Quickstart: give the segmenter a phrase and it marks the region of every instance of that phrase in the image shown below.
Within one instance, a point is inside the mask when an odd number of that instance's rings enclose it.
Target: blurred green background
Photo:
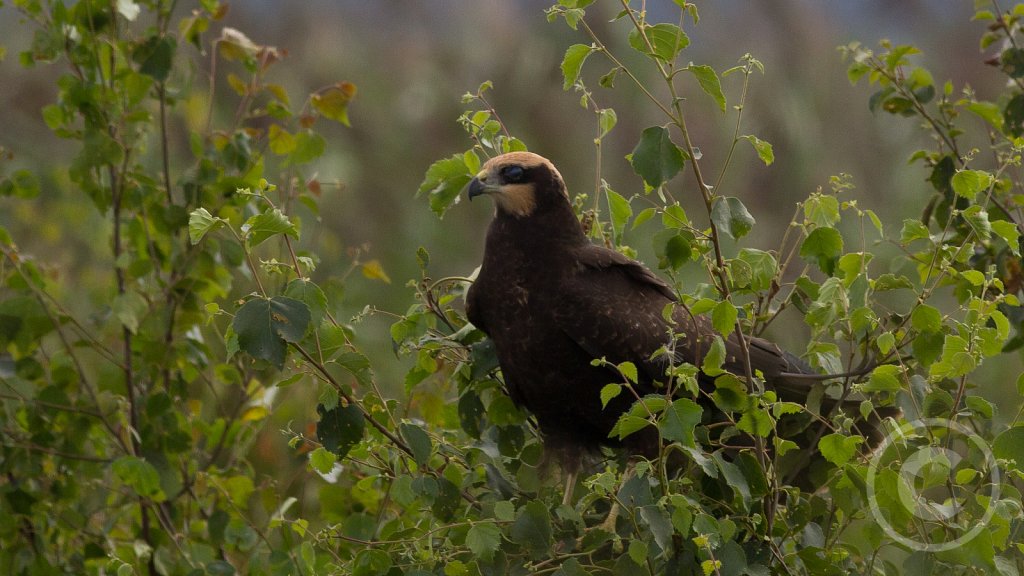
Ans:
[[[359,93],[350,110],[352,127],[319,126],[330,143],[317,171],[323,187],[322,223],[305,222],[303,244],[323,257],[315,278],[326,286],[349,270],[351,249],[366,247],[365,259],[380,259],[391,283],[350,274],[344,283],[334,282],[339,318],[352,318],[367,306],[402,313],[413,300],[407,280],[419,277],[414,253],[419,245],[430,250],[432,276],[469,275],[481,259],[484,232],[493,209],[489,202],[461,203],[440,220],[414,194],[430,163],[466,149],[471,143],[455,120],[464,108],[459,97],[489,79],[495,84],[489,98],[512,133],[557,164],[572,192],[593,190],[595,115],[579,106],[579,94],[563,91],[559,64],[568,45],[590,42],[583,32],[546,21],[544,10],[551,2],[509,0],[390,2],[308,0],[237,2],[208,35],[215,38],[221,25],[239,29],[259,44],[274,45],[288,54],[273,70],[269,80],[286,86],[294,98],[340,80],[356,83]],[[847,197],[878,213],[894,235],[904,217],[917,217],[930,194],[925,168],[906,165],[912,151],[929,144],[914,122],[868,111],[869,86],[851,87],[837,46],[857,40],[872,46],[884,38],[921,47],[920,62],[931,70],[938,84],[949,78],[957,91],[970,84],[983,99],[999,90],[999,72],[984,65],[977,43],[985,24],[970,22],[972,2],[805,0],[762,2],[720,0],[702,4],[699,27],[685,26],[693,43],[681,57],[725,71],[748,52],[765,64],[766,74],[752,77],[742,130],[773,143],[776,163],[766,168],[744,144],[725,181],[723,193],[741,198],[758,221],[744,245],[775,249],[798,202],[837,173],[849,173],[857,189]],[[74,150],[44,127],[39,110],[54,100],[60,65],[22,69],[16,55],[31,46],[31,29],[10,6],[0,9],[0,42],[7,50],[0,64],[0,145],[14,156],[1,169],[28,168],[42,175],[43,192],[33,200],[0,199],[0,225],[8,228],[23,251],[48,263],[65,290],[59,297],[83,315],[102,308],[112,293],[108,224],[85,197],[70,189],[63,174]],[[625,197],[642,191],[642,184],[623,157],[633,149],[643,128],[665,122],[636,89],[621,75],[614,91],[597,88],[597,78],[610,68],[597,54],[588,61],[583,76],[601,106],[615,108],[619,122],[603,145],[603,178]],[[706,167],[717,173],[732,137],[734,114],[722,115],[708,98],[690,86],[689,123]],[[400,396],[405,360],[394,357],[387,331],[391,319],[381,314],[360,319],[359,342],[372,361],[387,395]],[[588,7],[588,20],[615,53],[651,74],[625,44],[627,22],[613,22],[617,4],[605,2]],[[206,101],[190,100],[175,119],[172,170],[183,170],[191,160],[184,126],[205,120]],[[771,334],[797,353],[803,350],[807,329],[795,321]],[[686,175],[671,184],[695,220],[701,221],[692,183]],[[992,375],[991,399],[1010,398],[1016,372],[1006,376],[982,370],[976,376]],[[644,227],[627,233],[625,241],[654,263]],[[677,19],[677,7],[668,0],[647,3],[653,19]],[[224,118],[233,113],[233,93],[220,86],[215,110]],[[205,82],[210,58],[189,47],[199,82]],[[730,106],[738,101],[741,74],[723,80]],[[286,410],[280,421],[309,418]]]

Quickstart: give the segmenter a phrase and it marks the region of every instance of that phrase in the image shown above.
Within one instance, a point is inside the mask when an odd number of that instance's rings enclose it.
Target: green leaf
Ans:
[[[622,390],[622,385],[614,383],[610,383],[602,387],[600,393],[600,397],[602,404],[602,409],[607,407],[608,402],[609,402],[620,394]]]
[[[466,535],[466,545],[474,555],[479,557],[486,562],[490,562],[501,543],[501,530],[494,522],[480,522],[472,525]]]
[[[731,462],[727,461],[721,451],[716,451],[712,456],[715,464],[734,493],[734,501],[742,505],[742,509],[746,510],[749,508],[751,497],[749,485],[741,470],[736,465]]]
[[[755,150],[758,156],[765,165],[771,165],[774,161],[774,154],[772,145],[768,142],[760,139],[752,135],[745,135],[740,137],[751,143]]]
[[[679,442],[685,446],[695,447],[694,428],[700,423],[704,409],[690,398],[678,398],[665,411],[659,425],[663,438],[671,442]]]
[[[652,207],[644,209],[637,215],[632,224],[631,229],[634,230],[639,226],[653,217],[657,214],[657,209]]]
[[[310,310],[303,302],[287,297],[278,296],[271,299],[255,298],[248,301],[238,310],[231,326],[237,335],[239,348],[253,357],[268,360],[280,369],[283,367],[286,350],[286,342],[297,342],[301,340],[310,323]]]
[[[306,305],[310,312],[312,325],[318,326],[326,314],[328,304],[326,295],[318,285],[308,279],[302,278],[295,278],[287,284],[284,292],[284,296],[300,301]]]
[[[911,281],[904,276],[897,276],[891,273],[887,273],[881,275],[872,281],[872,289],[877,292],[904,289],[912,289],[913,285]]]
[[[118,478],[140,496],[158,502],[166,499],[163,491],[160,486],[160,477],[156,468],[151,464],[142,458],[131,456],[121,456],[112,463],[112,470]]]
[[[997,131],[1002,133],[1003,129],[1004,119],[998,106],[991,102],[982,102],[972,102],[967,105],[967,109],[971,112],[977,115],[983,119]]]
[[[879,351],[884,355],[888,354],[895,344],[895,337],[893,333],[889,331],[887,331],[878,335],[875,341],[875,343]]]
[[[818,446],[821,453],[826,459],[837,467],[841,467],[851,460],[857,452],[857,448],[865,439],[859,436],[848,436],[838,433],[833,433],[822,437],[819,441]]]
[[[631,383],[637,383],[638,379],[638,372],[634,363],[628,361],[617,364],[617,368],[626,380]]]
[[[357,92],[357,87],[349,82],[340,82],[336,84],[311,95],[310,101],[315,110],[323,116],[336,121],[346,126],[350,126],[348,114],[348,109]]]
[[[726,352],[724,342],[721,337],[716,335],[700,367],[702,372],[709,376],[714,377],[723,373],[722,366],[725,360]]]
[[[309,455],[310,466],[317,472],[325,475],[330,473],[338,459],[337,455],[321,446],[313,450]]]
[[[962,211],[962,215],[980,240],[988,240],[991,236],[991,225],[988,218],[988,213],[979,205],[972,205]]]
[[[898,392],[901,386],[899,377],[902,375],[902,369],[896,365],[879,365],[873,369],[868,381],[864,386],[863,390],[869,392]]]
[[[452,205],[457,204],[460,191],[465,188],[473,176],[468,170],[463,155],[458,154],[434,163],[428,168],[424,181],[420,185],[417,192],[417,196],[428,194],[431,209],[441,218]]]
[[[942,315],[938,309],[926,304],[921,304],[915,308],[911,314],[911,324],[914,329],[924,332],[937,332],[941,330],[942,326]]]
[[[778,264],[772,253],[755,249],[744,248],[739,251],[737,256],[738,260],[744,262],[750,266],[751,274],[749,286],[750,290],[757,292],[763,291],[769,289],[778,271]]]
[[[627,222],[632,215],[632,209],[629,201],[609,187],[605,187],[606,196],[609,205],[611,222],[615,241],[617,243],[621,241],[621,236]]]
[[[351,576],[379,576],[387,574],[394,563],[386,551],[375,549],[362,549],[356,554],[352,564],[352,569]]]
[[[320,343],[320,349],[325,359],[333,357],[335,353],[344,348],[349,342],[347,333],[344,327],[335,325],[328,323],[320,325],[317,330]]]
[[[690,223],[685,211],[677,202],[664,207],[662,214],[662,223],[665,228],[684,229],[688,227]]]
[[[714,201],[712,211],[712,220],[720,231],[732,238],[737,239],[741,238],[747,234],[755,223],[755,220],[740,200],[734,197],[717,197]]]
[[[646,128],[642,133],[640,141],[634,149],[630,159],[631,164],[635,172],[652,188],[657,188],[675,176],[684,167],[684,154],[671,140],[667,128],[660,126]]]
[[[261,214],[249,218],[243,228],[245,235],[250,247],[255,247],[275,235],[284,234],[298,239],[298,230],[288,217],[280,209],[272,208]]]
[[[832,227],[839,222],[841,218],[838,199],[834,196],[815,193],[806,199],[803,204],[804,217],[806,221],[813,224],[818,228],[827,227]]]
[[[537,558],[545,556],[551,544],[552,535],[551,516],[546,506],[540,500],[532,500],[520,509],[518,517],[511,527],[509,535],[510,540],[527,548],[533,558]]]
[[[769,413],[762,409],[755,406],[747,409],[737,423],[737,428],[742,431],[754,435],[762,437],[768,437],[772,431],[774,422]]]
[[[1008,101],[1003,110],[1004,127],[1011,136],[1018,137],[1024,133],[1024,94],[1017,94]]]
[[[955,378],[971,373],[976,367],[976,361],[970,353],[968,341],[961,337],[953,334],[947,334],[944,338],[942,353],[940,359],[929,367],[929,375],[938,378]]]
[[[696,77],[702,90],[714,100],[722,112],[725,112],[727,105],[725,96],[722,90],[718,75],[712,67],[707,65],[691,65],[687,69]],[[774,158],[771,145],[767,143],[750,136],[743,136],[748,139],[754,138],[751,142],[757,150],[759,157],[769,165]],[[762,152],[762,150],[758,143],[768,146],[766,152]],[[772,160],[766,160],[766,154],[771,156]]]
[[[655,542],[665,555],[669,554],[674,549],[672,536],[674,531],[671,519],[669,514],[665,509],[660,506],[654,505],[640,506],[640,518],[650,531],[653,537]]]
[[[339,459],[344,458],[350,449],[361,441],[364,432],[365,422],[362,410],[354,404],[349,404],[344,406],[340,404],[330,410],[326,409],[323,404],[317,404],[317,411],[320,416],[316,430],[317,438],[324,448],[336,455]]]
[[[985,275],[980,271],[971,269],[973,270],[965,270],[960,272],[960,276],[973,286],[980,286],[984,284],[985,280]]]
[[[923,366],[929,366],[938,359],[941,354],[944,341],[944,336],[941,332],[929,333],[925,332],[918,335],[912,342],[913,357]]]
[[[738,411],[744,409],[748,404],[748,399],[746,387],[738,378],[730,374],[724,374],[714,379],[715,390],[712,394],[712,398],[716,406],[721,409],[728,412]]]
[[[1018,471],[1024,472],[1024,426],[1015,426],[1004,431],[996,436],[992,444],[992,449],[993,453],[997,458],[1015,461],[1014,469]]]
[[[581,44],[574,44],[568,48],[564,56],[561,64],[561,68],[564,80],[563,89],[567,91],[575,85],[579,78],[583,64],[586,59],[594,50],[593,46]]]
[[[191,244],[196,245],[207,234],[226,224],[228,222],[221,218],[212,216],[205,208],[198,208],[190,213],[189,222],[189,235]]]
[[[645,565],[648,553],[648,546],[645,541],[638,539],[632,539],[629,543],[627,553],[629,557],[636,565],[641,566]]]
[[[0,196],[12,196],[23,199],[31,199],[37,197],[40,191],[40,185],[38,179],[35,174],[25,169],[20,169],[13,172],[10,177],[0,180]]]
[[[174,37],[169,35],[153,36],[134,48],[132,55],[133,61],[139,65],[139,72],[151,77],[157,82],[164,82],[167,78],[173,65],[176,48]]]
[[[861,252],[853,252],[842,255],[837,262],[837,267],[842,273],[844,286],[849,287],[859,278],[864,278],[863,274],[867,267],[867,265],[873,257],[873,254]]]
[[[439,476],[437,480],[438,493],[431,507],[431,511],[435,517],[442,521],[446,522],[452,520],[461,500],[461,496],[458,487],[450,480],[444,476]],[[455,468],[449,468],[449,470],[455,470]]]
[[[679,232],[669,229],[664,229],[657,232],[654,237],[654,243],[655,253],[659,259],[659,267],[663,269],[670,268],[677,270],[689,261],[693,253],[691,242],[693,238],[691,232]]]
[[[968,199],[972,199],[979,193],[991,186],[994,180],[993,176],[988,172],[976,170],[962,170],[954,174],[951,181],[952,188],[957,195]]]
[[[648,418],[634,415],[628,412],[621,415],[609,433],[609,438],[613,438],[621,440],[643,429],[652,424]]]
[[[728,337],[729,334],[735,331],[736,321],[738,317],[738,310],[731,302],[724,300],[715,305],[712,311],[711,315],[713,327],[724,337]]]
[[[901,234],[901,243],[906,244],[919,239],[929,239],[930,235],[926,226],[921,221],[912,219],[906,219],[903,223]]]
[[[991,420],[994,412],[994,405],[983,398],[979,396],[967,396],[965,403],[970,410],[976,414],[987,420]]]
[[[111,305],[111,310],[123,326],[129,330],[133,334],[137,333],[140,320],[144,317],[148,310],[148,305],[145,299],[139,294],[133,291],[129,291],[115,297]]]
[[[354,376],[359,384],[363,386],[368,386],[372,385],[372,372],[369,360],[364,354],[356,351],[349,351],[339,355],[338,357],[331,361],[331,364],[335,364],[341,367]]]
[[[635,28],[629,32],[628,40],[631,47],[644,54],[652,55],[663,61],[671,61],[677,56],[679,52],[687,47],[690,42],[689,38],[677,25],[666,23],[661,23],[651,26],[645,26],[644,31],[650,43],[650,48],[639,30]]]
[[[1000,54],[1000,65],[1003,71],[1010,77],[1016,79],[1024,77],[1024,49],[1013,47],[1009,47]]]
[[[599,138],[602,138],[610,132],[617,122],[617,115],[614,109],[608,108],[598,110],[600,134]]]
[[[413,457],[418,466],[423,467],[428,464],[431,456],[433,444],[428,434],[421,427],[414,424],[404,422],[400,424],[400,431],[402,436],[413,452]]]
[[[797,414],[804,412],[805,408],[802,404],[791,402],[780,401],[772,405],[772,414],[777,418],[787,414]]]
[[[304,130],[295,134],[295,147],[288,158],[287,163],[291,165],[305,164],[321,157],[326,149],[326,141],[324,137],[317,133],[310,130]]]
[[[1016,256],[1020,256],[1019,246],[1020,232],[1018,226],[1012,222],[1004,220],[990,221],[991,229],[1006,242],[1012,253]]]
[[[834,274],[837,261],[843,250],[843,238],[835,228],[815,228],[805,239],[800,248],[800,256],[805,259],[814,261],[822,271],[830,276]]]

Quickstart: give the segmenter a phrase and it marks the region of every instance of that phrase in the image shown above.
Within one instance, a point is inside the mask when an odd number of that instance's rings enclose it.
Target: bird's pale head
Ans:
[[[568,195],[560,173],[549,160],[536,154],[528,152],[511,152],[493,158],[487,161],[469,185],[468,192],[469,199],[484,194],[490,195],[495,201],[498,211],[517,217],[524,217],[532,215],[539,210],[549,206],[568,205]]]

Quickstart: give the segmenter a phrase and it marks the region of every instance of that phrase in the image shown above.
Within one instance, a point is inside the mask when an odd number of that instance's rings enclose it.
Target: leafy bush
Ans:
[[[305,171],[326,149],[318,122],[347,122],[355,86],[341,81],[309,95],[298,107],[268,73],[284,53],[230,28],[209,36],[227,6],[209,0],[177,20],[171,3],[82,1],[70,5],[25,0],[14,4],[37,32],[21,63],[64,66],[57,101],[42,108],[45,125],[78,148],[65,178],[104,218],[108,252],[106,303],[84,312],[53,267],[20,251],[11,235],[0,228],[0,398],[5,432],[0,461],[0,565],[6,573],[295,574],[701,574],[1018,573],[1024,565],[1022,489],[1024,426],[980,395],[979,365],[1010,359],[1022,343],[1019,160],[1024,143],[1024,51],[1017,47],[1023,10],[979,9],[976,16],[993,24],[981,43],[1010,82],[992,101],[935,78],[911,60],[917,49],[883,43],[878,54],[857,44],[844,47],[851,81],[877,85],[871,110],[919,120],[936,145],[913,155],[934,190],[920,219],[887,223],[885,210],[859,205],[852,181],[841,174],[800,203],[774,251],[743,245],[756,219],[724,176],[735,161],[774,162],[772,145],[743,128],[747,88],[765,69],[750,54],[728,70],[687,62],[688,29],[699,24],[697,6],[680,1],[676,23],[647,21],[647,13],[626,2],[611,29],[637,57],[626,58],[590,26],[587,0],[562,0],[546,14],[581,34],[560,63],[565,85],[594,116],[595,175],[591,194],[575,194],[574,203],[593,240],[635,256],[623,241],[626,230],[650,231],[659,268],[694,314],[708,314],[720,338],[701,366],[677,366],[665,395],[640,399],[615,430],[622,437],[653,425],[666,443],[653,461],[615,455],[589,470],[569,505],[528,416],[505,395],[492,344],[464,318],[462,299],[471,278],[430,276],[431,255],[420,247],[414,304],[390,317],[395,352],[413,358],[401,400],[383,396],[367,355],[354,343],[358,328],[337,320],[330,292],[316,284],[317,254],[300,243],[318,214],[319,182]],[[697,372],[722,373],[721,339],[735,332],[759,335],[785,316],[804,322],[812,334],[803,356],[823,372],[850,374],[819,385],[803,404],[780,399],[754,374],[721,374],[712,390],[697,387]],[[430,166],[418,194],[442,217],[488,156],[526,148],[487,100],[486,82],[463,99],[468,110],[459,118],[472,146]],[[629,91],[662,115],[664,123],[641,130],[628,161],[638,176],[634,191],[614,191],[601,177],[603,139],[617,126],[616,111],[598,104],[606,90]],[[302,398],[311,389],[319,403],[301,409],[298,430],[285,430],[296,456],[309,463],[296,480],[264,477],[255,443],[281,395]],[[686,124],[697,113],[715,115],[734,133],[728,150],[702,152]],[[17,203],[55,185],[31,170],[14,170],[0,181],[0,193]],[[854,428],[855,416],[885,420],[884,438],[866,438]],[[635,367],[618,365],[622,379],[595,393],[608,398],[635,384]],[[352,266],[372,278],[388,278],[380,263],[354,252]],[[712,402],[729,417],[711,429],[695,399]],[[199,104],[201,120],[174,125],[175,112]],[[207,57],[212,80],[204,90],[193,69]],[[855,403],[854,413],[827,409],[829,397]],[[678,198],[699,197],[700,213],[688,215]],[[174,157],[175,139],[189,142],[188,161]],[[236,112],[220,119],[216,104],[227,98]],[[979,137],[966,125],[977,117],[986,129]],[[679,470],[665,464],[677,452],[686,460]]]

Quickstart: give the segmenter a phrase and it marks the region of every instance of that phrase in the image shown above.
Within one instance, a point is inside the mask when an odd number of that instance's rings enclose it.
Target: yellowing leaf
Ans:
[[[232,73],[229,73],[227,79],[228,83],[231,87],[238,95],[243,96],[248,92],[248,86],[246,82],[236,75]]]
[[[267,84],[263,86],[267,91],[274,95],[274,97],[282,103],[288,105],[290,100],[288,95],[284,87],[278,84]]]
[[[245,410],[240,419],[244,422],[257,421],[264,419],[269,415],[269,411],[266,407],[260,406],[254,406]]]
[[[260,51],[261,47],[250,40],[245,34],[238,30],[230,27],[225,27],[222,32],[220,37],[217,42],[221,56],[227,60],[244,60],[254,56]]]
[[[392,283],[389,277],[378,260],[374,259],[363,264],[361,268],[362,274],[367,278],[373,280],[380,280],[387,284]]]
[[[282,128],[277,124],[271,124],[268,134],[269,146],[272,152],[279,155],[286,155],[292,152],[296,147],[296,141],[292,134]]]
[[[350,126],[348,115],[348,105],[356,95],[357,89],[355,85],[349,82],[340,82],[312,95],[311,102],[314,108],[325,117],[339,122],[346,126]]]

